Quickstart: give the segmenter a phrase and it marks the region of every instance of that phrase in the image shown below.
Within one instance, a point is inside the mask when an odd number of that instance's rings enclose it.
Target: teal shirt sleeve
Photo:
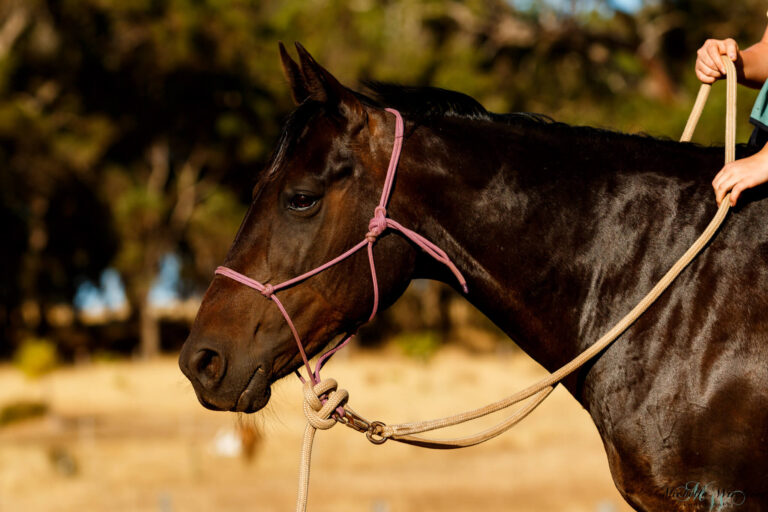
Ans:
[[[757,126],[768,129],[768,81],[766,81],[757,97],[750,116],[750,121]]]

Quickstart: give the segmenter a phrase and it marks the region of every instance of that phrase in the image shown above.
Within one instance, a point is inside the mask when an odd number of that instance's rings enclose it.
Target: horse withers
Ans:
[[[491,114],[470,97],[452,91],[372,83],[366,95],[346,88],[299,46],[300,65],[281,48],[282,62],[297,106],[286,122],[272,158],[254,186],[252,202],[224,265],[263,283],[280,283],[322,265],[364,238],[382,188],[393,144],[395,120],[384,108],[397,108],[405,119],[405,135],[398,173],[387,214],[443,248],[469,282],[468,299],[549,371],[556,369],[585,349],[636,304],[702,231],[716,210],[709,181],[722,164],[722,149],[567,125],[532,114]],[[768,205],[765,186],[746,194],[709,247],[683,272],[659,300],[596,360],[565,380],[564,385],[591,415],[602,437],[615,483],[626,500],[638,510],[768,510]],[[212,409],[255,412],[268,403],[271,383],[301,367],[302,361],[291,330],[278,308],[255,290],[218,274],[208,288],[179,361],[203,405]],[[278,294],[311,358],[339,336],[354,332],[368,319],[374,299],[367,256],[364,251]],[[389,230],[373,246],[382,306],[394,303],[413,278],[430,278],[458,285],[451,272],[398,232]]]

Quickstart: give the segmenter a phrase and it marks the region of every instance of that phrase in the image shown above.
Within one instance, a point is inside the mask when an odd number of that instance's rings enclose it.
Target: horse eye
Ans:
[[[288,203],[289,209],[296,211],[305,211],[311,208],[318,202],[318,198],[310,196],[306,194],[296,194],[291,197]]]

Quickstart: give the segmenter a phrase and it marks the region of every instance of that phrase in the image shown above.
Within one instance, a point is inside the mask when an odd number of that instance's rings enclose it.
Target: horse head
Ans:
[[[395,122],[393,115],[345,87],[297,44],[300,64],[295,62],[280,44],[281,60],[297,108],[290,114],[271,160],[256,182],[251,203],[223,265],[268,286],[286,281],[324,264],[365,238],[380,194],[394,140]],[[180,368],[190,380],[202,405],[212,409],[254,412],[268,403],[271,383],[297,369],[303,361],[290,327],[270,296],[223,276],[216,275],[206,292],[188,338],[180,354]],[[370,315],[374,300],[368,257],[361,251],[325,271],[279,291],[279,299],[292,321],[309,358],[337,338],[355,331]],[[393,302],[405,289],[414,271],[416,250],[400,236],[385,236],[376,242],[376,253],[387,254],[375,262],[381,303]]]

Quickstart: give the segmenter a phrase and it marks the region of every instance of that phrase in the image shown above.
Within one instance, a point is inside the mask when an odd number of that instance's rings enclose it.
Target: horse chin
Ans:
[[[266,374],[261,367],[258,367],[245,387],[239,396],[235,404],[230,410],[234,412],[253,413],[263,408],[269,401],[271,394],[271,388]]]

